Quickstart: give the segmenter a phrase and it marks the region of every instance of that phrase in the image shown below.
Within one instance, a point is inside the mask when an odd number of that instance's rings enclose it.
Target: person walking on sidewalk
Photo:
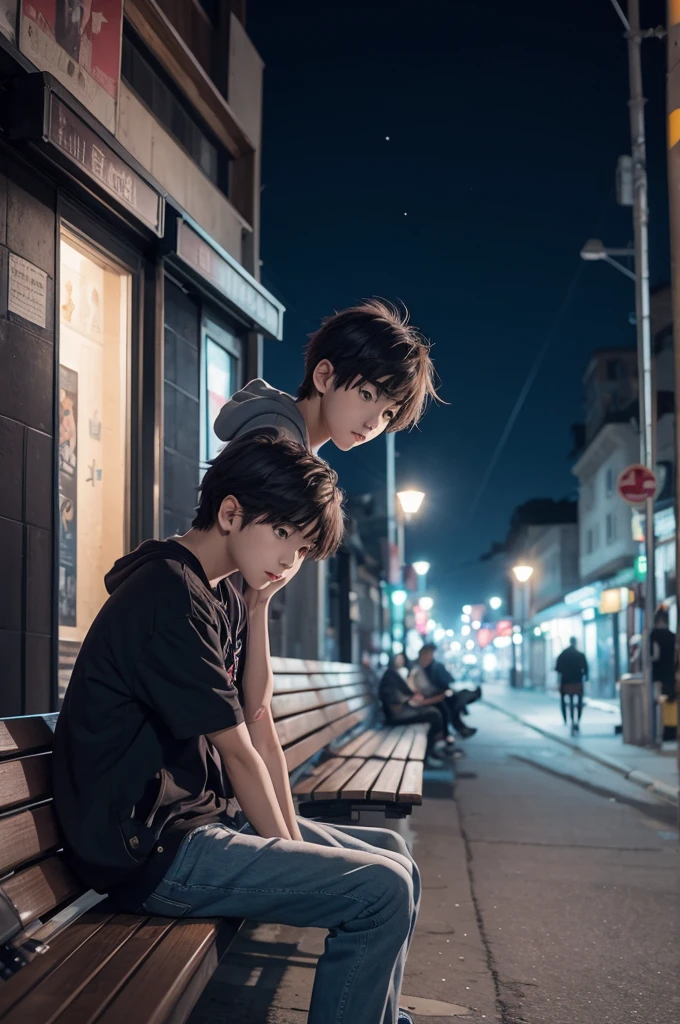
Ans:
[[[652,670],[657,699],[662,708],[662,740],[667,741],[675,739],[677,734],[677,702],[675,668],[675,634],[669,629],[669,617],[667,609],[663,605],[658,608],[655,617],[655,624],[650,636],[650,649],[652,661]]]
[[[576,637],[571,637],[569,645],[559,656],[556,663],[556,670],[560,678],[561,707],[564,724],[568,725],[567,714],[567,697],[569,701],[569,707],[572,735],[578,734],[580,727],[580,721],[583,707],[584,681],[588,679],[589,672],[587,661],[584,654],[577,647],[577,641]]]

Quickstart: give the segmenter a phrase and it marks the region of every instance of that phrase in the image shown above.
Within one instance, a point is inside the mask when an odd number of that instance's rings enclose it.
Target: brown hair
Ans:
[[[379,299],[372,299],[336,313],[324,320],[321,327],[311,335],[305,356],[305,375],[298,392],[298,400],[315,395],[313,375],[318,364],[325,359],[333,365],[333,384],[335,389],[356,387],[369,382],[382,394],[394,399],[397,410],[387,429],[397,431],[416,424],[424,413],[428,399],[436,399],[436,376],[430,354],[430,344],[409,322],[409,313]]]

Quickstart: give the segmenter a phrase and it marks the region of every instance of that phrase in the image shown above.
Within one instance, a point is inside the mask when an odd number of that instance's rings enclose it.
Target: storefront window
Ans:
[[[58,591],[59,633],[59,702],[63,697],[80,644],[107,596],[103,577],[126,548],[127,506],[127,397],[128,349],[130,326],[130,274],[64,230],[60,248],[59,417],[59,568]]]
[[[201,458],[204,463],[215,458],[223,444],[213,430],[215,420],[223,405],[240,386],[240,366],[241,342],[237,336],[209,321],[205,321],[203,333],[204,368],[203,372],[204,384],[203,388],[201,444]]]

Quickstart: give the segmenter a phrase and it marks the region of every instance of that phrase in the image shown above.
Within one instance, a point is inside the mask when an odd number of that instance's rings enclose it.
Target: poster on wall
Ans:
[[[51,73],[96,117],[114,134],[116,129],[122,40],[123,0],[22,0],[20,26],[20,49],[39,69]]]
[[[16,41],[16,31],[18,7],[18,0],[0,0],[0,33],[10,40],[14,44]]]
[[[78,373],[60,364],[59,419],[59,448],[58,471],[59,501],[59,624],[65,626],[76,626],[77,567],[77,453],[78,389]]]

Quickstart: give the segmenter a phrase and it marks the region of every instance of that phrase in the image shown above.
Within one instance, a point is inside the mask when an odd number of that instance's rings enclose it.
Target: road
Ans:
[[[490,708],[474,713],[480,732],[467,745],[468,757],[462,764],[455,790],[461,830],[466,845],[471,892],[498,999],[497,1018],[503,1024],[635,1024],[665,1024],[680,1019],[678,968],[680,961],[680,901],[675,810],[611,772]]]
[[[409,819],[393,824],[411,843],[423,876],[423,904],[404,979],[402,1005],[412,1010],[416,1024],[449,1024],[453,1019],[475,1024],[669,1024],[680,1019],[679,965],[680,961],[680,878],[674,808],[611,771],[493,709],[476,704],[469,719],[480,732],[465,744],[468,757],[459,763],[455,786],[448,770],[427,773],[424,802]],[[272,925],[246,926],[193,1013],[189,1024],[305,1024],[317,956],[323,948],[324,933]]]

